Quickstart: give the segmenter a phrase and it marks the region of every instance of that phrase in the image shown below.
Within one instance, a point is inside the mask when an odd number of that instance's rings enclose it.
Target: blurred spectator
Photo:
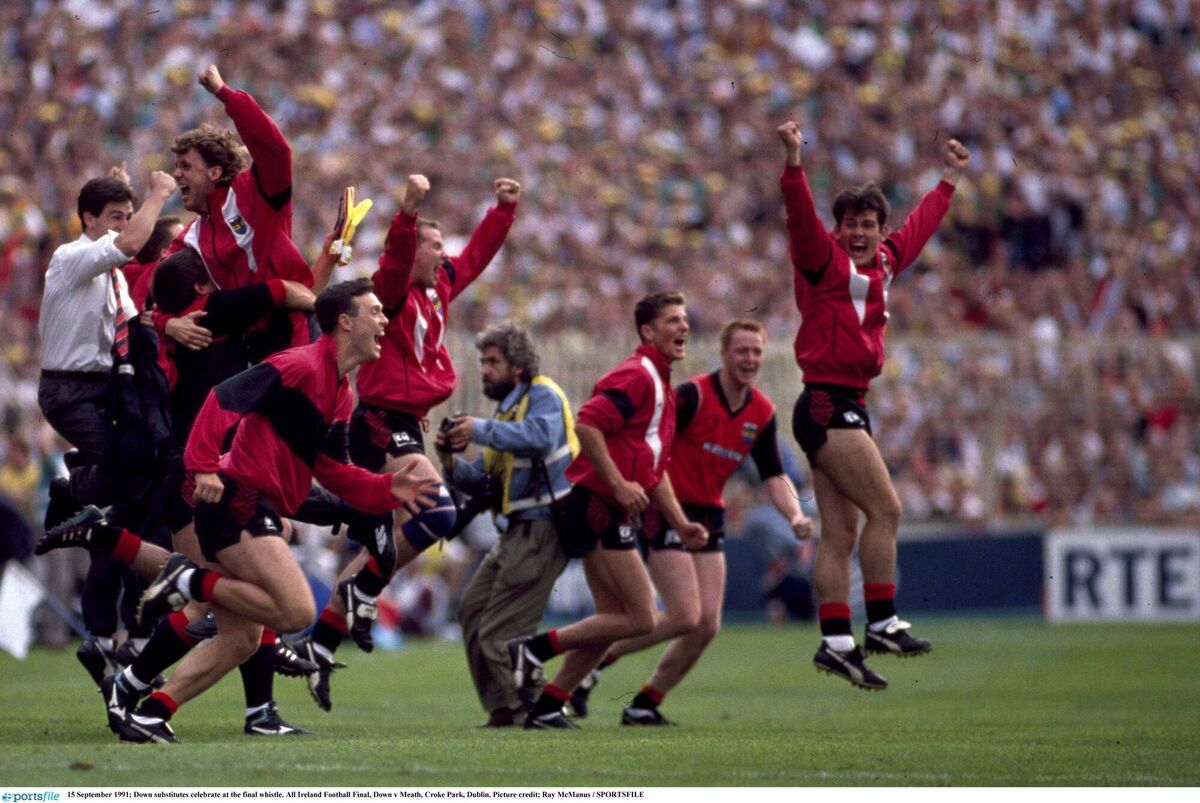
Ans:
[[[342,188],[351,183],[378,204],[358,233],[356,259],[337,278],[370,273],[395,203],[395,177],[423,171],[437,189],[425,203],[446,230],[469,230],[482,213],[477,187],[497,175],[513,175],[527,187],[522,210],[498,264],[456,302],[462,332],[510,315],[564,344],[556,373],[595,355],[594,341],[626,326],[625,310],[651,286],[686,286],[694,334],[703,338],[736,313],[763,319],[777,348],[786,344],[797,326],[780,207],[771,121],[795,116],[812,146],[809,171],[819,211],[846,185],[878,179],[901,217],[933,182],[945,137],[959,137],[976,157],[947,221],[915,266],[889,289],[892,330],[887,372],[870,396],[879,442],[905,504],[905,521],[1200,522],[1196,501],[1200,447],[1200,275],[1196,226],[1200,210],[1200,2],[1119,0],[946,0],[937,4],[822,0],[804,3],[595,0],[428,0],[405,5],[318,0],[194,3],[171,0],[48,0],[1,5],[0,215],[0,454],[13,434],[37,445],[35,320],[49,251],[79,234],[73,206],[79,179],[127,159],[136,174],[171,166],[170,138],[203,121],[224,122],[194,78],[210,60],[270,108],[293,145],[296,165],[294,238],[311,255],[322,239]],[[799,386],[793,367],[764,386],[783,406]],[[596,376],[581,376],[567,391],[579,400]]]

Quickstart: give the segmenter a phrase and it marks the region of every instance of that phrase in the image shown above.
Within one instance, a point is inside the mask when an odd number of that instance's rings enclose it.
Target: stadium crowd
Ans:
[[[38,419],[36,314],[45,267],[53,248],[79,234],[73,203],[81,181],[125,160],[139,170],[170,169],[173,134],[221,115],[194,84],[194,65],[218,59],[227,77],[252,90],[286,133],[295,151],[296,242],[312,257],[335,215],[340,189],[349,183],[390,210],[404,174],[423,171],[437,189],[425,205],[447,231],[470,231],[489,200],[480,190],[496,176],[515,171],[526,189],[514,243],[456,306],[456,328],[470,332],[499,317],[517,315],[544,339],[571,331],[602,339],[625,328],[629,308],[649,286],[683,286],[696,333],[709,336],[734,313],[759,317],[782,349],[797,325],[776,181],[780,167],[767,122],[792,116],[805,122],[806,166],[821,211],[842,186],[875,179],[902,216],[936,180],[937,154],[951,135],[968,144],[976,158],[948,218],[914,270],[891,287],[892,349],[873,402],[878,439],[910,520],[1038,517],[1050,523],[1198,521],[1200,511],[1200,412],[1197,408],[1200,296],[1195,220],[1199,220],[1200,100],[1187,88],[1200,74],[1200,3],[1079,0],[1072,2],[761,2],[422,2],[400,10],[381,3],[320,0],[199,4],[175,0],[103,0],[4,4],[0,161],[0,489],[33,515],[62,445]],[[340,278],[371,273],[390,212],[369,215],[357,238],[358,254]]]

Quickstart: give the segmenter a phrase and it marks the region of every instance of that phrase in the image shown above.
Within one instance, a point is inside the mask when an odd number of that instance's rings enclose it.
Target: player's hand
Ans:
[[[197,310],[184,316],[168,320],[165,326],[166,335],[188,348],[197,351],[208,346],[212,343],[212,332],[196,323],[197,318],[205,314],[205,310]]]
[[[206,90],[215,96],[225,85],[215,64],[210,64],[198,75],[198,83],[206,89]]]
[[[419,206],[430,189],[430,182],[426,176],[419,174],[413,174],[408,176],[406,183],[404,200],[402,206],[403,211],[411,217],[416,214]]]
[[[474,426],[474,419],[468,415],[452,419],[453,423],[445,433],[447,446],[451,452],[462,452],[470,444]]]
[[[162,171],[152,171],[149,178],[150,190],[151,195],[157,195],[164,199],[169,198],[176,188],[177,184],[174,178],[170,175]]]
[[[708,543],[709,537],[709,533],[703,525],[697,522],[689,522],[680,529],[676,530],[680,537],[685,547],[690,550],[698,550],[704,547]]]
[[[391,494],[406,509],[414,515],[419,515],[423,510],[431,508],[437,504],[438,490],[441,483],[440,478],[428,476],[422,472],[422,461],[413,461],[392,473],[391,481]]]
[[[802,142],[802,133],[799,123],[795,121],[789,121],[777,127],[777,133],[787,152],[787,160],[790,165],[800,165],[800,149]]]
[[[495,181],[495,190],[498,201],[502,203],[513,204],[518,203],[521,193],[521,185],[517,181],[506,178],[500,178]]]
[[[636,482],[622,480],[621,484],[615,489],[615,499],[622,509],[631,517],[642,513],[649,504],[649,499],[642,486]]]
[[[948,168],[959,170],[965,169],[970,161],[970,152],[958,139],[951,139],[946,142],[945,163]]]
[[[132,185],[127,169],[126,162],[123,161],[120,165],[110,168],[108,176],[119,179],[123,183],[128,186]]]
[[[220,499],[224,490],[224,486],[217,473],[207,473],[197,472],[195,476],[195,487],[193,495],[194,500],[198,502],[217,503]]]
[[[796,516],[790,523],[791,528],[796,539],[799,540],[805,540],[811,537],[814,532],[814,523],[811,518],[801,513]]]

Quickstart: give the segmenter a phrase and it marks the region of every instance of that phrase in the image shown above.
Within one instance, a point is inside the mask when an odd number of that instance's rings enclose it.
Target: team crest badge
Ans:
[[[231,229],[236,236],[242,236],[246,233],[248,229],[247,225],[241,215],[236,215],[233,219],[228,221]]]
[[[758,425],[752,422],[748,422],[743,425],[741,436],[744,444],[747,445],[751,445],[758,436]]]

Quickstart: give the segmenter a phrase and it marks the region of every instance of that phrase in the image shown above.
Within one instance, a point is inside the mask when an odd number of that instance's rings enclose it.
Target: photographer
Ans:
[[[485,557],[464,592],[459,611],[468,663],[480,700],[489,715],[488,727],[511,726],[523,710],[513,679],[505,642],[536,631],[553,585],[568,561],[559,543],[554,504],[571,490],[563,473],[579,450],[571,408],[562,390],[551,380],[538,374],[539,359],[526,329],[508,321],[488,327],[476,337],[484,394],[499,403],[493,419],[458,416],[444,421],[435,441],[449,483],[466,494],[490,499],[502,538]],[[482,446],[482,454],[469,462],[453,455],[466,449],[469,442]]]

